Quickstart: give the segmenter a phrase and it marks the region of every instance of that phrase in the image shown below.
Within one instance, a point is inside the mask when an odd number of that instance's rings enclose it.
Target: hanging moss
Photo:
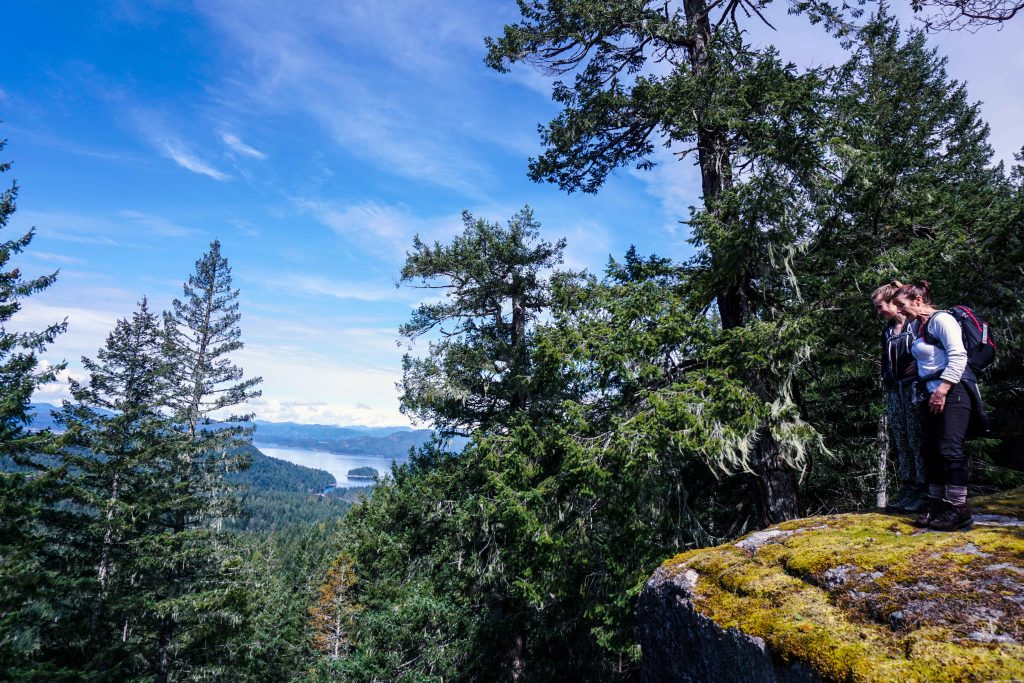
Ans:
[[[944,533],[916,530],[909,518],[878,514],[832,515],[786,522],[728,545],[683,553],[664,564],[671,571],[696,570],[695,608],[724,628],[734,628],[764,639],[776,656],[787,662],[797,660],[811,666],[824,680],[871,682],[1024,680],[1024,488],[1005,493],[972,501],[979,520],[970,531]]]

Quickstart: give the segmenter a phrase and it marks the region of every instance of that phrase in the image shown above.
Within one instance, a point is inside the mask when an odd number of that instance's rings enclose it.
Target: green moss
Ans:
[[[764,639],[783,660],[805,662],[830,681],[976,681],[1024,678],[1024,607],[1017,601],[1024,588],[1024,528],[1011,526],[976,526],[971,531],[950,533],[922,532],[909,524],[909,519],[876,514],[826,516],[792,521],[774,527],[792,534],[760,545],[753,554],[733,544],[681,554],[665,564],[673,571],[695,570],[700,577],[695,590],[695,607],[724,628],[733,627]],[[982,512],[1024,518],[1024,488],[972,502]]]

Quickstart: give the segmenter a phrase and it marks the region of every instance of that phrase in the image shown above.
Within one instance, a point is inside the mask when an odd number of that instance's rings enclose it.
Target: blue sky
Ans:
[[[39,236],[19,263],[29,273],[61,269],[57,285],[28,301],[18,324],[35,327],[68,316],[70,329],[46,355],[51,363],[67,358],[71,376],[81,376],[80,355],[93,355],[118,317],[128,315],[144,294],[157,309],[166,308],[211,240],[219,237],[241,293],[245,350],[236,357],[248,374],[264,377],[263,397],[252,406],[262,419],[343,424],[406,425],[395,398],[401,354],[396,331],[419,299],[418,291],[395,288],[394,281],[414,234],[443,240],[461,230],[460,211],[502,221],[528,202],[551,239],[568,238],[567,265],[599,270],[610,255],[621,256],[631,243],[644,252],[683,258],[690,253],[680,221],[699,194],[699,179],[690,163],[665,158],[653,172],[620,171],[597,196],[564,193],[526,179],[527,158],[540,152],[536,126],[556,114],[545,78],[524,68],[504,76],[484,68],[482,39],[517,18],[515,2],[308,1],[48,2],[39,0],[11,4],[0,29],[7,60],[0,74],[0,136],[9,140],[4,153],[22,190],[9,234],[35,225]],[[1000,158],[1010,159],[1024,141],[1024,19],[1003,28],[935,37],[953,76],[966,81],[992,127],[992,141]],[[831,39],[777,5],[772,14],[779,31],[755,30],[753,40],[778,44],[783,56],[805,66],[834,62],[843,54]],[[67,390],[60,383],[41,390],[36,400],[57,401]]]

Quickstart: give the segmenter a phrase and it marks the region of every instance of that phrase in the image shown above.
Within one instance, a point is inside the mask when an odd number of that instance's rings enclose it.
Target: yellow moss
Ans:
[[[1024,571],[1024,532],[1020,527],[976,525],[971,531],[950,533],[920,532],[904,518],[876,514],[836,515],[792,521],[774,527],[793,534],[768,541],[751,553],[733,544],[683,553],[664,564],[671,571],[695,570],[699,577],[695,592],[695,608],[722,626],[763,638],[784,661],[802,660],[826,680],[867,682],[974,681],[1024,678],[1024,609],[1012,599],[1024,578],[1012,572],[1004,577],[1008,565]],[[1024,518],[1024,488],[972,503],[985,512]],[[970,629],[987,629],[995,636],[1018,642],[980,642]],[[971,609],[982,615],[992,615],[987,624],[970,624],[960,617]],[[918,614],[907,607],[910,600],[935,606]]]
[[[1017,517],[1021,517],[1024,510],[1024,487],[1005,492],[971,499],[971,504],[975,511],[988,514],[998,514]]]

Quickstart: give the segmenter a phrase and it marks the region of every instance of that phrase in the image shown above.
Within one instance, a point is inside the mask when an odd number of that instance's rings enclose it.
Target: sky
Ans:
[[[35,329],[67,317],[69,329],[45,354],[45,363],[69,362],[65,376],[83,378],[80,356],[93,356],[118,318],[128,317],[144,295],[155,310],[166,309],[213,239],[219,239],[240,293],[244,349],[234,357],[249,376],[262,376],[263,396],[250,404],[259,419],[328,424],[383,426],[410,424],[397,407],[402,353],[423,353],[422,345],[399,344],[397,330],[425,294],[395,283],[414,235],[445,241],[461,231],[461,211],[502,223],[526,203],[533,207],[546,239],[567,238],[566,266],[596,271],[635,244],[641,253],[684,258],[691,253],[683,220],[699,197],[699,176],[691,164],[659,153],[654,171],[620,170],[597,195],[568,194],[526,178],[528,159],[541,153],[537,126],[556,115],[548,78],[525,67],[503,75],[485,68],[483,40],[519,18],[514,0],[428,2],[355,0],[331,3],[314,1],[86,2],[27,0],[6,7],[0,37],[7,58],[0,70],[0,138],[9,141],[0,158],[15,164],[1,181],[18,180],[18,208],[2,239],[36,227],[37,237],[16,263],[28,275],[59,271],[57,284],[26,301],[12,328]],[[1024,18],[998,29],[933,35],[951,76],[966,82],[990,126],[997,157],[1009,161],[1024,141]],[[777,30],[753,26],[751,41],[777,45],[783,57],[805,67],[837,63],[844,54],[833,39],[776,3],[768,14]],[[67,395],[66,381],[41,388],[34,401],[57,402]],[[914,24],[905,6],[892,11]]]

